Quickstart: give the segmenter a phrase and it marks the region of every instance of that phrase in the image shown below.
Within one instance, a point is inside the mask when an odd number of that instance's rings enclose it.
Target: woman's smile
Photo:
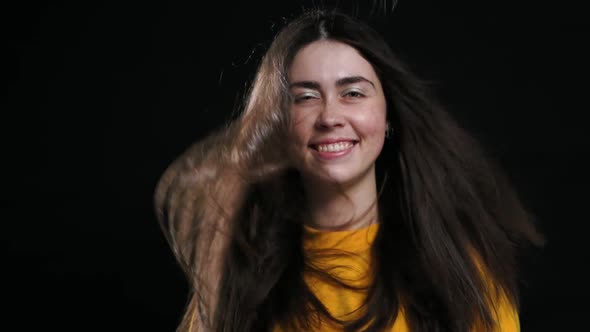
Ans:
[[[318,159],[332,160],[341,159],[345,156],[352,152],[358,142],[353,140],[342,140],[329,143],[310,144],[310,147],[314,152]]]

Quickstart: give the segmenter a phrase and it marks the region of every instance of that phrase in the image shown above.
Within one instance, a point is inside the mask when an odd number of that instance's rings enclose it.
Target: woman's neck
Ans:
[[[377,191],[374,169],[361,179],[345,185],[339,184],[320,182],[316,180],[304,179],[304,185],[306,197],[307,209],[307,216],[305,223],[313,228],[336,231],[341,230],[350,230],[360,228],[378,222]]]

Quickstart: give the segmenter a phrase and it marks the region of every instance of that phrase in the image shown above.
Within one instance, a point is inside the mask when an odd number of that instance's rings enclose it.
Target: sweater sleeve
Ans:
[[[486,284],[488,289],[491,303],[490,308],[492,311],[491,313],[495,322],[495,332],[520,332],[520,321],[517,307],[506,294],[502,288],[498,287],[488,271],[482,263],[480,256],[476,252],[472,252],[474,259],[474,261]],[[475,332],[483,330],[477,323],[473,331]]]
[[[520,332],[520,325],[519,316],[517,311],[514,305],[503,295],[501,295],[496,306],[496,313],[495,313],[497,325],[496,331],[501,332]]]

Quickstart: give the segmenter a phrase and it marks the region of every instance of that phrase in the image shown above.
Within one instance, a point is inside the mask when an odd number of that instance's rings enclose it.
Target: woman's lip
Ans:
[[[330,160],[337,159],[349,154],[356,147],[357,143],[356,141],[346,141],[348,142],[352,142],[353,144],[352,146],[344,150],[335,152],[324,151],[322,152],[317,149],[317,145],[313,146],[315,147],[310,147],[315,155],[321,159],[328,160]]]

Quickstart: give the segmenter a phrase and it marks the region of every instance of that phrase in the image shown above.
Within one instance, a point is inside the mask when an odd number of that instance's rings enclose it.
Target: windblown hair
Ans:
[[[492,159],[468,133],[437,103],[424,84],[400,61],[380,36],[368,26],[340,13],[315,11],[306,13],[286,26],[276,37],[261,62],[242,112],[235,121],[191,147],[165,171],[156,189],[155,198],[156,212],[164,232],[191,285],[190,300],[178,331],[269,331],[278,323],[296,330],[310,330],[318,317],[338,322],[348,331],[381,331],[393,324],[401,307],[412,331],[469,331],[476,325],[491,331],[494,327],[494,302],[502,293],[518,308],[517,252],[523,245],[543,243],[533,224],[532,215],[523,207],[515,191]],[[302,246],[304,195],[299,173],[286,162],[288,158],[278,142],[287,142],[290,125],[289,112],[288,68],[298,50],[310,43],[322,39],[338,41],[354,47],[374,68],[383,86],[387,104],[387,117],[393,128],[393,136],[388,139],[376,162],[377,179],[380,190],[378,201],[380,224],[372,249],[376,274],[369,288],[361,317],[347,322],[333,317],[304,282],[303,274],[314,270]]]

